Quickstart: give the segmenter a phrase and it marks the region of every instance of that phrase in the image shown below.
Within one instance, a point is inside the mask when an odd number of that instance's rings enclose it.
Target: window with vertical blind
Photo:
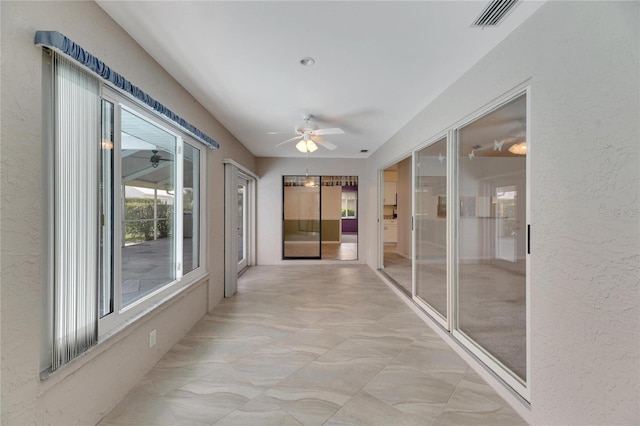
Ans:
[[[204,276],[203,205],[205,174],[204,146],[176,126],[107,86],[89,72],[57,53],[52,53],[52,103],[51,194],[48,198],[52,217],[48,225],[51,251],[49,299],[50,336],[49,361],[41,361],[43,369],[55,370],[96,344],[102,336],[135,319]]]
[[[96,343],[98,335],[97,294],[97,281],[99,266],[98,249],[98,199],[97,195],[99,159],[100,148],[98,143],[100,88],[98,81],[63,57],[56,55],[53,60],[54,117],[54,193],[51,211],[53,215],[53,318],[52,369],[57,369]]]

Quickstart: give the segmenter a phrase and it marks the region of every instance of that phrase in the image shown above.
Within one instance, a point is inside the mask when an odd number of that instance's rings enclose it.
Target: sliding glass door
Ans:
[[[320,216],[321,212],[320,189],[320,176],[283,176],[283,258],[302,258],[319,259],[321,255],[321,227]]]
[[[492,358],[512,372],[522,381],[526,382],[526,237],[527,226],[526,149],[526,97],[521,96],[458,130],[458,137],[458,239],[457,329]]]
[[[415,264],[416,296],[419,302],[425,304],[427,309],[431,310],[435,318],[445,325],[448,317],[447,276],[447,212],[446,208],[447,186],[447,138],[443,138],[417,152],[415,159]]]
[[[413,300],[459,342],[525,398],[529,398],[528,378],[527,306],[528,284],[528,224],[527,93],[521,92],[460,127],[449,129],[447,137],[442,137],[414,152],[413,197],[414,243]]]
[[[357,190],[358,180],[357,176],[299,176],[283,176],[283,259],[312,259],[357,260],[358,211],[357,200]]]

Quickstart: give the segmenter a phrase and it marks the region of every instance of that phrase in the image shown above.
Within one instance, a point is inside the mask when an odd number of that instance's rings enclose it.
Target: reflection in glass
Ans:
[[[176,137],[149,122],[122,108],[121,117],[121,136],[122,180],[124,204],[122,247],[122,307],[126,306],[161,287],[175,280],[174,228],[175,218],[174,202]]]
[[[321,251],[321,259],[344,260],[357,260],[358,221],[357,208],[357,188],[358,181],[357,176],[321,176],[321,230],[321,240],[322,244]]]
[[[526,113],[526,100],[524,95],[459,130],[458,186],[460,212],[458,222],[458,301],[459,329],[519,377],[526,381],[526,147],[525,133]]]
[[[183,176],[183,274],[190,272],[199,266],[199,234],[200,192],[199,188],[200,176],[200,151],[187,143],[184,143]]]
[[[416,159],[415,194],[416,280],[416,295],[440,314],[443,318],[447,319],[447,289],[446,272],[447,250],[446,231],[447,155],[446,137],[419,151]]]
[[[284,192],[284,211],[283,232],[284,250],[283,257],[288,258],[320,258],[321,253],[320,230],[320,176],[283,176]]]
[[[101,318],[113,312],[113,259],[112,255],[113,239],[113,169],[114,127],[114,104],[103,99],[102,105],[101,174],[100,178],[99,195],[101,224],[100,241],[100,269],[99,312],[99,317]]]

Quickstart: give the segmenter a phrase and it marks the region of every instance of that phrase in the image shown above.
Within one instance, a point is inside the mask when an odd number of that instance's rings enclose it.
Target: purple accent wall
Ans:
[[[358,220],[359,219],[356,218],[352,219],[342,219],[342,231],[343,233],[348,232],[352,232],[357,233],[358,231]]]
[[[342,219],[342,232],[351,232],[358,233],[358,218],[353,219]],[[342,192],[357,192],[359,186],[342,186]],[[359,209],[359,204],[358,207]]]

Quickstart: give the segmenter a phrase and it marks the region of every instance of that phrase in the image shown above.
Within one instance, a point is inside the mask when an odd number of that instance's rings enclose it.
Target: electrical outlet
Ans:
[[[155,346],[156,342],[156,329],[153,329],[149,334],[149,348]]]

